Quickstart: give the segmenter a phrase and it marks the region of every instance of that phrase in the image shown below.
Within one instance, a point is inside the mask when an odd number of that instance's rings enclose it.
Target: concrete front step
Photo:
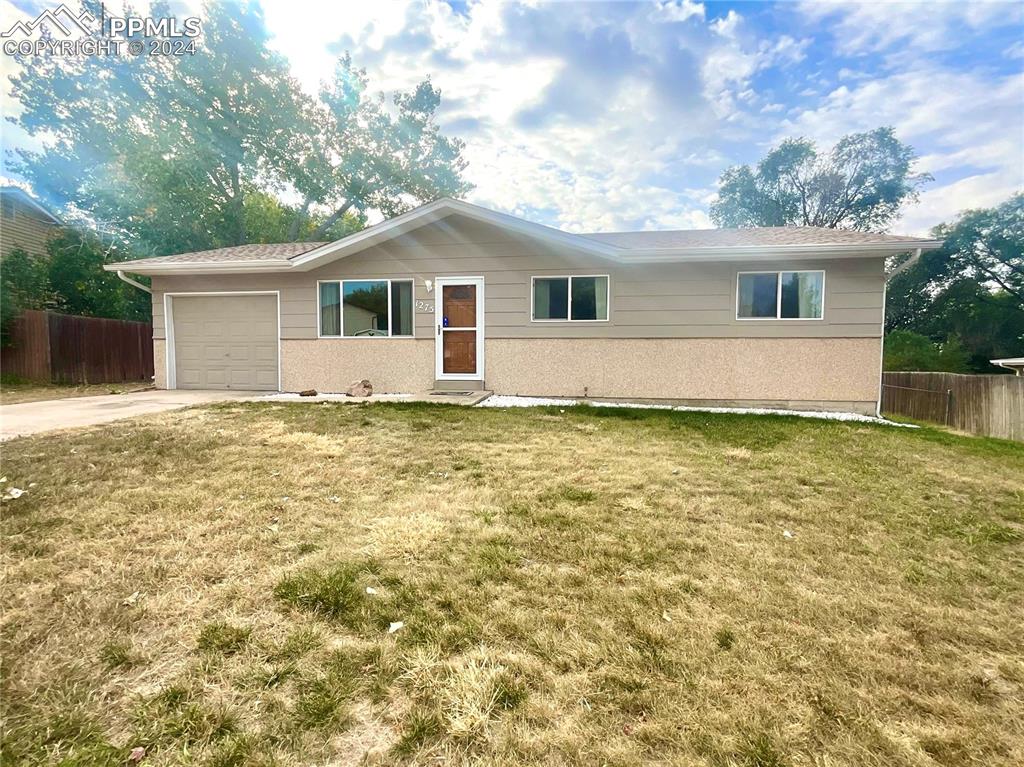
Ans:
[[[433,390],[438,391],[462,391],[469,392],[486,390],[483,380],[478,379],[472,380],[452,380],[446,379],[444,380],[435,380]]]
[[[458,390],[435,390],[427,393],[422,399],[422,401],[440,402],[450,404],[455,404],[472,406],[475,405],[491,396],[491,392],[484,390],[479,390],[471,391],[467,389],[462,389]]]

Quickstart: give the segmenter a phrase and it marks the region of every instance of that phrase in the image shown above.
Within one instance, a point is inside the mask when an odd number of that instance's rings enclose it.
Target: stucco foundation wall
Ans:
[[[285,392],[312,389],[322,392],[343,392],[354,381],[365,378],[370,380],[376,393],[417,393],[431,390],[434,382],[434,340],[428,339],[348,338],[350,339],[281,340],[282,388]]]
[[[678,404],[713,406],[753,406],[852,411],[873,414],[876,408],[880,358],[879,339],[490,339],[486,341],[486,387],[496,393],[536,396],[669,401]],[[381,393],[418,393],[431,389],[434,381],[434,341],[425,339],[325,339],[317,340],[281,340],[282,390],[294,392],[312,388],[322,392],[342,392],[355,380],[368,378]],[[165,341],[154,340],[155,386],[166,388]]]
[[[166,389],[166,350],[165,346],[166,342],[164,339],[154,339],[153,343],[154,345],[154,385],[159,389]]]
[[[489,339],[486,343],[486,386],[499,394],[607,398],[662,399],[689,403],[767,405],[874,412],[880,381],[880,338],[797,339]]]
[[[837,410],[874,413],[877,399],[880,357],[879,339],[715,339],[490,339],[486,341],[486,387],[499,394],[669,401],[684,404],[715,406],[755,406]],[[285,392],[313,388],[323,392],[344,391],[353,380],[369,378],[378,392],[415,393],[431,389],[434,381],[434,343],[432,339],[282,340],[282,385]]]

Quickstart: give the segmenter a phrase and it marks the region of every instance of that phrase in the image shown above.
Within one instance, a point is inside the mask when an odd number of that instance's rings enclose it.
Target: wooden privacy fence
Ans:
[[[1024,441],[1024,378],[1010,375],[971,375],[925,372],[884,372],[883,376],[882,411],[941,424],[969,433]]]
[[[154,370],[152,334],[152,325],[147,323],[68,315],[32,310],[23,313],[13,325],[11,344],[0,351],[0,370],[5,374],[28,380],[75,384],[152,380]]]

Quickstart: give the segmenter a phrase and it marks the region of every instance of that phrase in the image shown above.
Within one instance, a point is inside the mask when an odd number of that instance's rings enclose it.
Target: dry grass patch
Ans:
[[[151,383],[143,382],[104,383],[98,384],[52,384],[14,380],[2,380],[0,384],[0,405],[6,405],[66,398],[118,394],[150,390],[154,388]]]
[[[502,412],[439,405],[223,404],[3,445],[4,475],[29,493],[3,505],[3,763],[90,765],[123,763],[134,746],[146,748],[145,765],[282,765],[385,763],[799,765],[1006,765],[1024,762],[1024,514],[1024,450],[1020,445],[921,431],[803,420],[583,407]]]

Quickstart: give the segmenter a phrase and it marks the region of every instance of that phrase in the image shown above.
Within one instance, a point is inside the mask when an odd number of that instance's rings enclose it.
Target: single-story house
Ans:
[[[248,245],[112,264],[109,270],[152,276],[156,384],[161,387],[337,392],[366,377],[378,392],[423,392],[437,388],[487,390],[503,394],[656,400],[695,405],[792,407],[876,413],[879,402],[886,256],[938,247],[934,240],[860,232],[794,227],[573,234],[456,200],[442,199],[334,242]]]

